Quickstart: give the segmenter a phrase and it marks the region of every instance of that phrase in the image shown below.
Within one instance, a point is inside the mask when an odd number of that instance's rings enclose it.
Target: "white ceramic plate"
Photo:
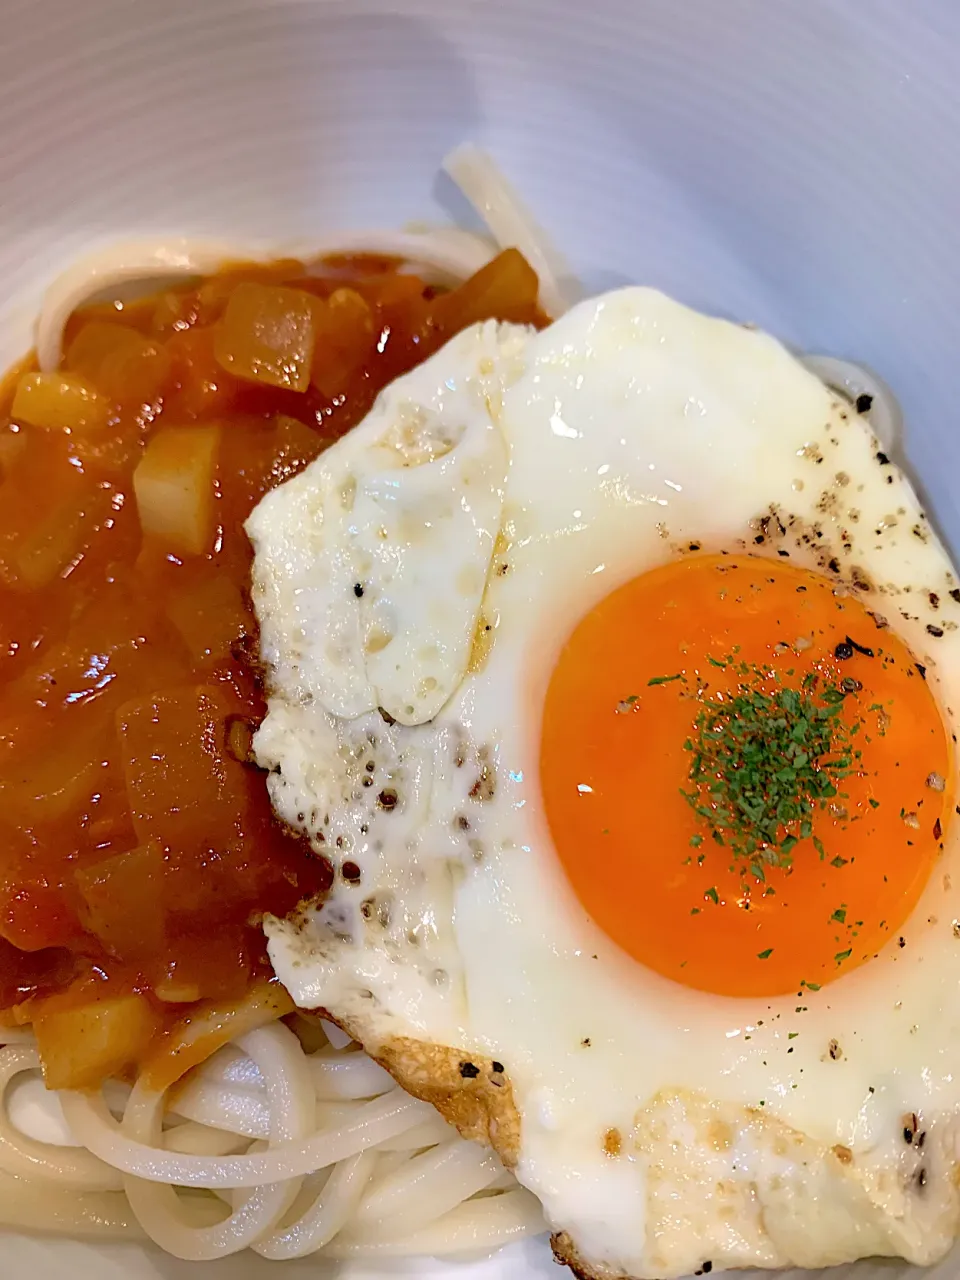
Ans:
[[[960,179],[954,161],[960,126],[960,6],[949,0],[430,0],[4,0],[0,69],[0,360],[5,366],[27,348],[42,286],[77,254],[98,244],[156,233],[296,241],[322,232],[463,215],[460,204],[436,172],[441,155],[466,138],[487,146],[525,195],[590,292],[628,281],[650,282],[701,308],[755,321],[799,347],[855,358],[882,372],[905,406],[907,456],[949,541],[960,550],[960,433],[957,416]],[[0,1236],[0,1274],[7,1280],[70,1275],[75,1280],[251,1280],[332,1274],[314,1262],[270,1264],[251,1258],[190,1265],[125,1245],[113,1248]],[[518,1280],[555,1274],[543,1241],[453,1268],[421,1260],[387,1271],[351,1270],[366,1280],[401,1274],[460,1280]],[[895,1264],[867,1264],[854,1272],[865,1280],[911,1275]],[[945,1280],[960,1266],[956,1255],[930,1274]]]

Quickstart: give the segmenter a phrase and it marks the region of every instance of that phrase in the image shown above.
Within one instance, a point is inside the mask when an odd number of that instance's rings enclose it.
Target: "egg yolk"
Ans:
[[[636,578],[609,595],[580,622],[562,650],[548,687],[542,723],[541,784],[552,839],[571,886],[595,924],[638,962],[689,987],[732,996],[758,996],[818,988],[870,959],[900,931],[932,873],[953,807],[951,745],[923,669],[896,635],[857,598],[816,573],[751,555],[699,555],[676,561]]]

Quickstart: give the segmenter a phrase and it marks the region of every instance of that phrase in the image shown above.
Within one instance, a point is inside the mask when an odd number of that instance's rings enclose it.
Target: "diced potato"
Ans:
[[[185,849],[200,846],[223,849],[234,843],[251,798],[248,771],[226,752],[226,718],[237,709],[222,685],[184,687],[127,703],[117,712],[129,804],[138,838],[145,843],[154,838],[172,849]]]
[[[135,849],[108,858],[76,872],[75,877],[85,908],[84,922],[88,930],[98,938],[109,953],[131,964],[148,961],[160,951],[164,937],[164,916],[162,904],[163,850],[157,841],[151,841]]]
[[[212,328],[192,328],[173,333],[165,344],[172,363],[172,382],[175,389],[165,402],[165,412],[169,420],[173,416],[190,419],[226,413],[241,383],[223,370],[214,357],[214,332]]]
[[[517,249],[510,248],[505,250],[456,289],[436,299],[433,310],[434,318],[446,334],[453,334],[479,321],[494,318],[528,324],[536,312],[540,281],[532,267]]]
[[[0,482],[9,475],[25,452],[28,447],[27,433],[13,424],[8,424],[0,430]]]
[[[19,591],[37,591],[49,585],[70,566],[99,526],[99,521],[108,514],[110,495],[105,489],[91,487],[77,474],[75,479],[62,484],[57,498],[35,511],[32,519],[21,524],[15,533],[0,532],[0,582]],[[8,483],[16,484],[16,477]],[[51,489],[51,497],[58,490]]]
[[[271,459],[270,474],[270,484],[271,488],[298,473],[330,444],[329,438],[325,438],[314,428],[286,415],[278,414],[276,420],[275,450]]]
[[[79,331],[67,350],[65,362],[68,369],[89,381],[111,400],[121,404],[152,403],[161,392],[170,374],[170,357],[164,347],[128,326],[92,321]]]
[[[136,994],[108,997],[72,1008],[58,1008],[53,1000],[50,1008],[42,1007],[33,1023],[46,1086],[51,1089],[85,1089],[95,1087],[102,1079],[119,1075],[143,1057],[159,1028],[160,1020],[145,998]]]
[[[60,735],[41,751],[30,751],[23,757],[18,757],[15,768],[5,768],[0,775],[0,802],[8,816],[31,827],[53,822],[88,805],[102,783],[105,727],[95,722],[81,731]]]
[[[172,551],[189,555],[201,555],[211,547],[215,524],[215,474],[220,435],[218,426],[185,428],[169,427],[160,430],[150,441],[133,477],[141,526],[144,533],[157,539]]]
[[[167,605],[167,613],[182,637],[193,663],[212,666],[225,661],[230,655],[232,645],[244,634],[253,629],[253,619],[245,604],[239,586],[224,574],[211,570],[175,589]]]
[[[83,434],[102,430],[107,424],[110,414],[110,401],[87,380],[75,374],[55,372],[51,373],[29,373],[22,376],[17,384],[11,408],[11,415],[14,420],[46,429]]]
[[[245,282],[237,285],[230,296],[222,319],[216,331],[214,349],[217,361],[227,371],[241,378],[282,388],[303,392],[309,387],[314,348],[316,300],[304,291],[276,285]]]
[[[343,391],[351,376],[372,353],[375,334],[374,318],[369,304],[357,291],[342,287],[334,291],[326,301],[318,304],[312,382],[325,394],[331,397]]]

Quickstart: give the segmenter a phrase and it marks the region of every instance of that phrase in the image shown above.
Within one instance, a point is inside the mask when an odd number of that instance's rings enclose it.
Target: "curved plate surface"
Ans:
[[[523,192],[590,292],[631,280],[652,283],[703,309],[754,321],[799,347],[859,359],[882,373],[904,403],[908,458],[949,541],[960,548],[960,511],[953,478],[960,474],[960,434],[955,427],[956,298],[960,295],[959,179],[953,160],[960,119],[960,6],[940,0],[619,0],[297,0],[6,0],[0,89],[0,358],[4,365],[27,349],[42,286],[78,254],[96,245],[160,232],[282,242],[328,231],[462,216],[462,206],[436,170],[444,152],[467,138],[486,146]],[[449,1280],[516,1280],[557,1275],[542,1240],[458,1267],[418,1261],[384,1270],[287,1263],[281,1272],[253,1256],[200,1267],[127,1246],[107,1247],[0,1236],[0,1270],[7,1280],[69,1275],[75,1280],[258,1280],[270,1276],[434,1276]],[[893,1264],[861,1264],[857,1280],[900,1280],[912,1272]],[[957,1273],[956,1255],[928,1275],[945,1280]]]

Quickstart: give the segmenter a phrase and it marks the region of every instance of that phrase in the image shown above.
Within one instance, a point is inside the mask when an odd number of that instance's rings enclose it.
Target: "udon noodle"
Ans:
[[[184,1260],[212,1260],[247,1248],[276,1261],[320,1252],[335,1259],[454,1254],[489,1249],[546,1229],[537,1200],[515,1182],[492,1153],[461,1139],[431,1107],[404,1094],[385,1072],[333,1026],[301,1019],[292,1028],[280,1020],[248,1030],[161,1092],[143,1080],[90,1093],[63,1092],[55,1096],[75,1145],[38,1141],[13,1124],[9,1103],[12,1085],[25,1076],[39,1076],[40,1061],[29,1029],[0,1029],[0,1224],[85,1237],[146,1238]],[[563,265],[490,158],[469,145],[449,156],[445,167],[486,223],[488,236],[452,229],[343,235],[282,251],[309,264],[331,254],[372,253],[400,258],[425,279],[453,285],[471,276],[505,247],[518,247],[539,275],[543,309],[559,316],[572,299]],[[275,259],[279,247],[180,240],[121,246],[93,254],[66,271],[47,292],[38,324],[37,353],[41,370],[54,370],[60,361],[65,323],[80,304],[121,285],[210,273],[226,260]],[[885,449],[894,444],[901,426],[897,402],[885,386],[859,367],[822,356],[805,361],[815,374],[853,401],[868,394],[870,422]]]

